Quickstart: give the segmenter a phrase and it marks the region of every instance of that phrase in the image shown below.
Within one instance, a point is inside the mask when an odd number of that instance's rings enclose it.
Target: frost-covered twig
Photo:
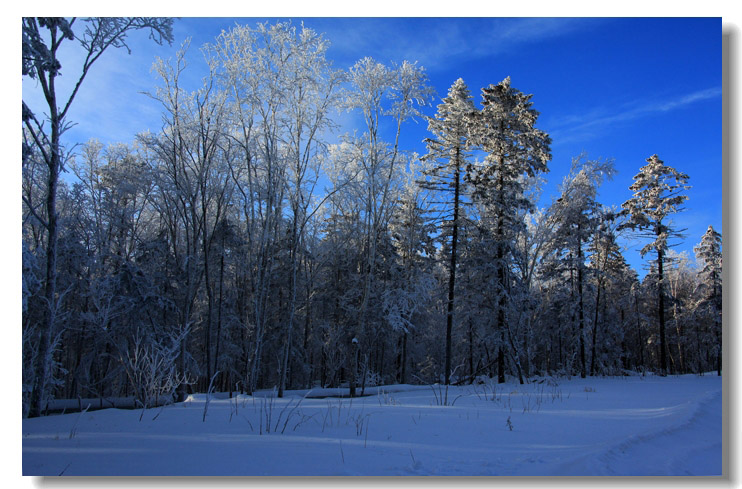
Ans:
[[[80,412],[79,416],[77,418],[70,431],[69,438],[70,439],[74,438],[76,436],[77,430],[77,425],[80,420],[85,413],[87,412],[90,407],[89,403],[86,408]]]
[[[208,408],[213,390],[214,390],[213,383],[216,377],[219,373],[218,369],[214,374],[210,380],[209,385],[207,391],[206,399],[204,407],[203,418],[202,420],[204,423],[207,415]]]
[[[300,406],[302,402],[306,397],[309,393],[308,393],[303,397],[301,398],[293,408],[289,412],[285,419],[285,420],[282,431],[280,432],[283,434],[287,426],[289,421],[298,407]],[[281,413],[282,415],[283,413],[290,403],[284,409]],[[276,425],[277,427],[278,425],[278,421]],[[279,417],[279,422],[280,420],[280,415]]]

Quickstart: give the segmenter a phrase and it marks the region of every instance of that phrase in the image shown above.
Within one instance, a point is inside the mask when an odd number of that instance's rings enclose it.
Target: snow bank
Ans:
[[[80,399],[56,399],[47,401],[44,405],[43,412],[78,412],[89,407],[89,410],[94,410],[110,408],[127,409],[133,409],[141,406],[135,398],[131,397],[82,398]],[[161,396],[157,405],[160,406],[166,404],[172,403],[173,399],[171,396]]]

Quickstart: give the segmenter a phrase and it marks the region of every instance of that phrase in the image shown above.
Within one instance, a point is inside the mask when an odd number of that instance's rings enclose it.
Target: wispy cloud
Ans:
[[[623,123],[659,114],[681,109],[701,101],[713,99],[721,96],[723,90],[719,87],[712,87],[667,100],[634,102],[629,105],[625,105],[618,110],[612,110],[604,108],[595,109],[583,115],[569,115],[551,122],[550,133],[556,143],[562,143],[584,140],[593,136],[609,126],[619,123]]]
[[[599,24],[595,19],[543,18],[471,18],[467,19],[435,18],[405,19],[381,18],[377,19],[345,19],[341,22],[322,19],[310,19],[306,23],[320,32],[324,32],[333,45],[334,53],[351,59],[359,53],[371,53],[381,61],[400,61],[405,59],[419,62],[429,70],[448,65],[453,58],[459,61],[497,55],[525,45],[562,36],[581,29],[594,28]]]
[[[654,109],[662,112],[672,110],[676,108],[680,108],[698,101],[719,97],[722,93],[721,87],[715,87],[688,94],[678,99],[659,104]]]

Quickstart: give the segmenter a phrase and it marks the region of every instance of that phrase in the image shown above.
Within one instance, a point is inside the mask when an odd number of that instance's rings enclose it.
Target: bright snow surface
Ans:
[[[23,475],[128,475],[369,476],[505,476],[586,475],[675,476],[694,475],[717,476],[722,475],[722,381],[717,375],[692,376],[548,379],[524,385],[513,383],[449,387],[446,401],[445,387],[400,385],[368,389],[364,398],[315,398],[335,391],[288,391],[283,399],[272,398],[271,391],[229,399],[224,393],[212,396],[204,419],[206,395],[192,395],[186,402],[145,411],[113,409],[50,416],[23,420]]]

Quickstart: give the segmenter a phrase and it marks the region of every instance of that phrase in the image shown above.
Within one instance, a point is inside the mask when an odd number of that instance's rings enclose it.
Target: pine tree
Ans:
[[[474,189],[474,200],[481,206],[483,219],[487,221],[492,247],[495,251],[494,263],[497,268],[497,320],[496,330],[501,336],[498,357],[498,382],[504,382],[506,311],[511,277],[510,264],[518,230],[524,226],[523,210],[531,210],[533,204],[524,194],[524,179],[548,171],[547,162],[551,159],[550,148],[551,141],[548,135],[535,127],[539,114],[532,106],[532,94],[525,94],[512,87],[509,77],[498,84],[482,89],[482,110],[477,114],[475,142],[487,154],[483,163],[475,166],[470,165],[467,170],[467,177]]]
[[[683,238],[682,230],[677,230],[669,220],[669,216],[683,210],[682,205],[688,198],[683,192],[691,187],[686,184],[690,176],[666,165],[656,154],[645,160],[649,163],[642,167],[638,174],[634,176],[634,183],[629,187],[634,193],[633,197],[622,204],[622,213],[629,219],[619,227],[634,230],[638,235],[653,240],[640,250],[642,257],[654,250],[657,255],[656,263],[660,343],[660,368],[662,375],[667,374],[667,350],[665,324],[664,268],[666,263],[666,255],[673,239]]]
[[[700,243],[694,250],[698,261],[702,263],[702,267],[699,273],[699,290],[701,298],[697,308],[701,313],[712,318],[713,329],[716,342],[717,373],[721,376],[721,345],[722,307],[722,235],[709,226]]]
[[[453,216],[450,220],[451,236],[446,324],[445,385],[450,384],[451,362],[451,349],[455,291],[458,231],[460,224],[459,220],[462,191],[462,176],[469,153],[471,125],[472,117],[476,111],[468,88],[463,80],[459,77],[450,88],[447,97],[443,99],[434,118],[428,118],[428,129],[434,137],[425,139],[429,153],[422,158],[439,162],[423,173],[428,179],[421,184],[426,188],[441,192],[453,192],[452,200],[448,200],[444,203],[452,207]]]
[[[702,262],[703,266],[699,273],[701,276],[701,282],[700,286],[708,297],[721,297],[722,285],[722,238],[721,234],[714,230],[713,226],[709,226],[702,238],[698,246],[694,248],[697,259]]]

